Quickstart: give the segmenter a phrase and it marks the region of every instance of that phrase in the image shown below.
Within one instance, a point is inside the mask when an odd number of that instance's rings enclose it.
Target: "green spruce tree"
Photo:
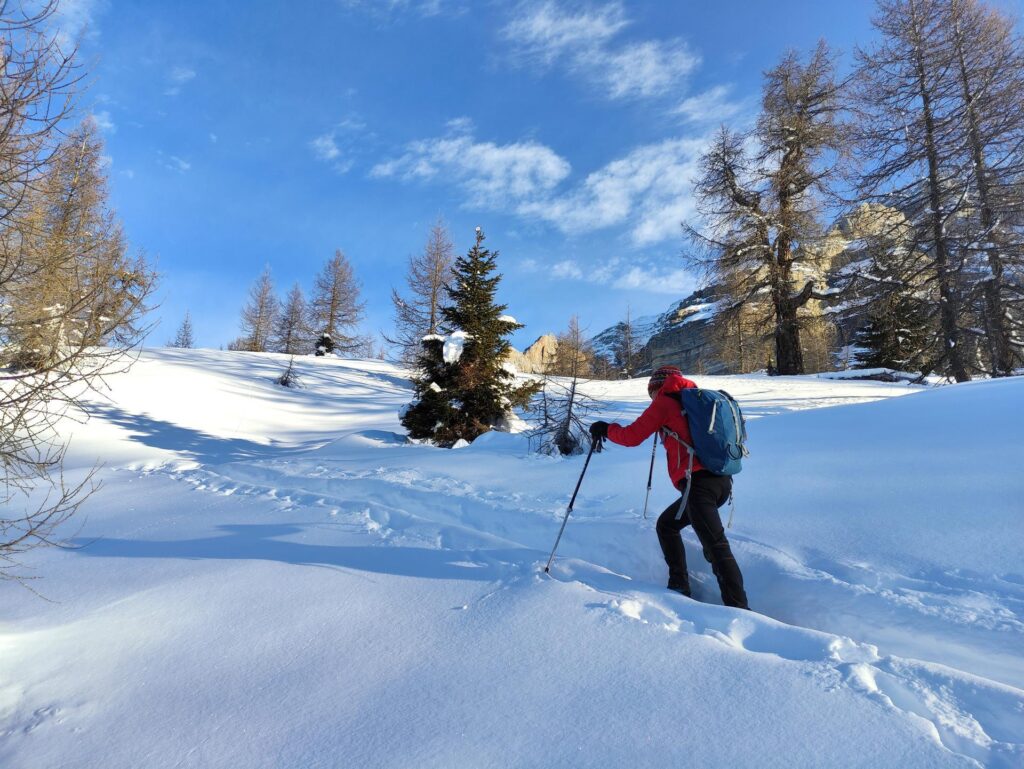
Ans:
[[[859,366],[865,368],[886,368],[902,371],[918,371],[923,364],[933,333],[920,299],[906,292],[897,291],[877,303],[869,314],[867,324],[857,332],[854,338],[854,344],[858,349],[856,355]]]
[[[412,438],[429,438],[441,446],[450,447],[460,439],[470,441],[501,423],[515,406],[523,406],[537,389],[535,385],[516,386],[513,374],[504,367],[509,348],[508,335],[523,326],[504,314],[507,306],[496,304],[495,294],[502,275],[495,273],[497,254],[483,247],[484,233],[477,227],[475,243],[467,255],[456,260],[451,281],[444,289],[450,304],[442,308],[442,329],[448,337],[434,334],[425,336],[418,362],[419,374],[414,380],[416,398],[403,415],[402,422]]]

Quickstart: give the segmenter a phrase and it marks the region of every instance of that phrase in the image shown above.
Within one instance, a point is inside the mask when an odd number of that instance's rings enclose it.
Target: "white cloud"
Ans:
[[[412,142],[401,156],[378,163],[370,171],[371,178],[455,184],[468,195],[464,205],[510,211],[526,219],[545,221],[567,234],[581,234],[614,227],[626,227],[633,244],[640,247],[680,237],[680,223],[695,216],[691,182],[698,174],[699,157],[709,143],[706,137],[670,139],[656,144],[639,146],[588,175],[573,187],[561,188],[572,170],[568,161],[547,146],[529,140],[502,145],[477,141],[471,133],[449,133],[444,136]],[[342,153],[329,134],[314,141],[314,150],[323,161],[332,162]]]
[[[107,8],[107,0],[61,0],[54,12],[50,22],[56,27],[58,41],[62,48],[69,49],[76,44],[84,36],[95,36],[97,32],[96,17]]]
[[[504,28],[504,36],[519,47],[520,56],[539,60],[546,64],[552,64],[561,57],[582,50],[590,51],[604,46],[628,24],[621,4],[615,3],[592,9],[581,9],[574,13],[565,12],[554,2],[548,1],[520,7],[519,15]]]
[[[309,143],[317,159],[327,161],[332,161],[338,158],[341,154],[340,148],[336,144],[335,138],[333,133],[326,133],[315,138]]]
[[[475,129],[475,124],[471,117],[463,116],[447,121],[446,126],[452,133],[465,134],[472,133]]]
[[[442,137],[417,141],[408,145],[405,153],[400,157],[377,164],[371,171],[371,177],[380,178],[393,177],[408,181],[441,179],[454,181],[470,195],[469,204],[480,206],[502,206],[521,201],[534,199],[547,193],[570,174],[570,163],[546,146],[530,141],[499,145],[492,142],[476,142],[470,133],[452,133]]]
[[[617,37],[629,24],[622,2],[612,2],[597,6],[564,7],[550,0],[522,5],[517,15],[503,30],[504,36],[516,49],[513,58],[547,67],[561,62],[572,73],[604,91],[612,99],[643,98],[663,95],[681,86],[683,79],[699,66],[701,58],[680,39],[664,40],[617,41]]]
[[[91,116],[98,130],[108,134],[115,133],[117,128],[110,115],[109,111],[103,111],[93,112]]]
[[[180,173],[188,172],[192,166],[190,162],[174,155],[165,155],[161,152],[158,153],[161,163],[166,169]]]
[[[171,82],[182,84],[194,79],[196,75],[196,71],[190,67],[180,66],[175,66],[171,71],[169,78],[170,78]]]
[[[697,162],[707,143],[705,138],[680,138],[635,148],[624,157],[613,161],[589,175],[576,189],[559,196],[529,201],[520,206],[519,213],[547,221],[566,233],[580,233],[628,223],[633,242],[638,245],[646,245],[678,236],[680,222],[693,215],[692,180],[697,174]]]
[[[744,109],[746,105],[742,102],[732,101],[728,98],[731,91],[731,86],[720,85],[684,100],[672,112],[683,117],[685,121],[693,123],[717,123],[731,118]]]
[[[627,290],[643,290],[654,293],[681,296],[685,296],[693,292],[697,287],[697,281],[692,273],[682,268],[668,269],[646,266],[632,266],[618,276],[612,285],[616,288]]]
[[[164,94],[168,96],[177,96],[181,91],[184,85],[195,78],[197,74],[195,70],[189,67],[179,65],[172,68],[168,76],[169,87],[165,89]]]
[[[581,57],[580,62],[592,76],[602,82],[611,98],[653,97],[668,93],[680,85],[682,79],[696,69],[700,62],[699,57],[692,53],[680,42],[646,41],[629,45],[616,51],[600,51],[588,53]]]
[[[654,264],[650,259],[642,257],[627,258],[617,257],[600,263],[583,265],[577,260],[563,260],[551,265],[543,265],[534,260],[528,260],[522,265],[531,272],[545,272],[550,278],[581,281],[607,286],[615,289],[673,295],[686,295],[695,290],[697,282],[692,274],[683,268]]]
[[[356,117],[347,117],[330,130],[314,138],[309,142],[309,146],[317,160],[330,164],[333,169],[339,173],[347,173],[352,167],[354,162],[351,156],[352,143],[347,135],[365,129],[365,124]]]
[[[461,13],[462,9],[452,0],[338,0],[342,6],[351,10],[356,10],[384,16],[392,16],[411,12],[422,17],[431,17],[438,16],[444,13]]]
[[[558,278],[583,279],[583,272],[580,266],[574,260],[564,260],[553,265],[550,270],[550,274],[554,277]]]

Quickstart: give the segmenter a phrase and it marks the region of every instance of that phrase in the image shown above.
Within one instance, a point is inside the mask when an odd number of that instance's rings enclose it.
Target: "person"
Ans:
[[[740,569],[731,550],[718,510],[731,498],[732,478],[711,473],[694,457],[687,503],[680,515],[681,497],[667,507],[657,520],[656,532],[669,572],[667,588],[690,597],[691,592],[681,531],[688,525],[692,526],[702,546],[705,559],[710,563],[720,589],[723,603],[727,606],[749,609]],[[593,440],[607,439],[616,444],[629,447],[638,446],[654,433],[659,431],[667,456],[668,472],[674,486],[681,492],[685,491],[690,458],[688,450],[680,441],[693,445],[688,422],[677,393],[684,389],[698,387],[694,382],[684,377],[678,367],[664,366],[654,372],[648,383],[648,393],[652,402],[632,424],[626,426],[600,421],[591,424],[590,431]]]

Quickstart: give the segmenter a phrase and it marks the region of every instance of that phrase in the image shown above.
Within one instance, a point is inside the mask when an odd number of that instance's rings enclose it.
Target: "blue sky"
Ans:
[[[324,0],[320,2],[75,0],[66,4],[67,27],[86,25],[81,49],[91,83],[81,105],[102,125],[109,155],[112,199],[132,242],[156,260],[162,279],[153,344],[164,344],[189,308],[202,346],[224,345],[238,334],[238,315],[251,283],[268,263],[281,295],[297,280],[307,289],[320,266],[339,248],[348,255],[364,288],[367,333],[390,329],[390,286],[401,285],[407,257],[421,249],[433,220],[444,216],[460,253],[469,248],[475,225],[484,227],[504,275],[499,297],[526,327],[513,340],[520,348],[542,333],[562,329],[574,312],[594,334],[626,315],[658,314],[695,285],[681,263],[680,220],[690,215],[690,181],[704,139],[722,121],[742,121],[756,107],[762,70],[772,66],[787,47],[810,49],[821,36],[845,53],[872,38],[867,0],[663,0],[659,2],[470,2],[466,0]]]

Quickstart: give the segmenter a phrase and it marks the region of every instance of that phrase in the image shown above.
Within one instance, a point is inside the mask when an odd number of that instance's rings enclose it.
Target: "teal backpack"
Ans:
[[[679,401],[688,422],[693,444],[689,444],[676,434],[663,428],[664,432],[686,448],[689,455],[689,464],[686,474],[687,484],[677,518],[681,517],[686,505],[690,489],[689,481],[695,457],[712,474],[733,476],[742,470],[742,459],[749,454],[746,445],[747,435],[744,418],[739,405],[733,397],[723,390],[688,388],[669,395]]]

